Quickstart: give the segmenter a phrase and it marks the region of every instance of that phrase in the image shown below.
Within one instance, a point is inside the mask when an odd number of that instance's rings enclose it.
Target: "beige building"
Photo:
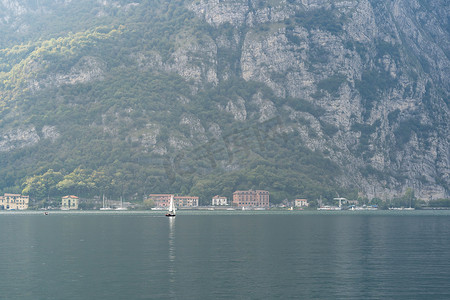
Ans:
[[[28,209],[29,203],[29,196],[25,196],[18,194],[13,194],[5,193],[4,196],[0,196],[0,209],[5,210],[24,210]]]
[[[217,195],[212,198],[212,206],[224,206],[228,205],[227,202],[227,197],[222,197]]]
[[[149,199],[153,200],[155,205],[155,207],[162,208],[168,208],[170,200],[171,197],[174,196],[174,201],[174,203],[177,208],[182,207],[197,207],[199,202],[199,197],[189,196],[176,196],[173,195],[175,194],[149,194]]]
[[[233,194],[233,205],[239,207],[269,207],[269,192],[264,190],[250,190],[246,191],[235,191]]]
[[[308,201],[306,200],[308,199],[295,199],[295,207],[308,207],[309,205]]]
[[[70,195],[62,197],[62,201],[61,208],[63,210],[77,210],[78,208],[79,202],[79,198],[73,195]]]
[[[153,200],[155,207],[161,208],[165,208],[169,206],[169,202],[172,195],[173,197],[173,194],[150,194],[148,198],[149,199]]]
[[[199,197],[189,196],[175,196],[174,199],[175,205],[178,207],[198,207]]]

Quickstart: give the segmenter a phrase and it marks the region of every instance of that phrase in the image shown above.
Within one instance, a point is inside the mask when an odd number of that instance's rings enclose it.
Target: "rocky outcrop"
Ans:
[[[72,85],[74,84],[91,82],[97,80],[102,80],[106,69],[106,63],[100,59],[96,57],[89,56],[85,56],[80,59],[70,70],[68,74],[59,74],[55,75],[55,81],[57,85],[68,84]]]
[[[28,12],[28,10],[26,6],[22,5],[19,1],[15,0],[3,0],[1,1],[0,2],[0,6],[4,20],[4,21],[8,22],[13,16],[19,16],[27,12]]]
[[[0,151],[2,152],[9,151],[22,148],[36,144],[40,139],[34,127],[29,128],[10,130],[5,132],[1,135],[0,144]]]
[[[53,142],[60,137],[60,133],[57,130],[55,126],[51,126],[45,125],[42,129],[42,134],[44,139],[48,139]]]
[[[106,64],[101,59],[91,56],[87,56],[82,58],[66,73],[51,73],[46,78],[40,79],[30,79],[28,83],[28,87],[35,91],[51,87],[58,87],[64,85],[72,85],[80,83],[86,83],[98,80],[102,80],[106,69]],[[34,61],[30,61],[25,71],[28,73],[39,73],[43,68],[43,62]]]
[[[188,8],[193,11],[199,16],[203,18],[208,23],[212,25],[218,26],[225,23],[229,23],[234,25],[239,26],[245,23],[249,8],[248,1],[231,1],[209,0],[202,0],[198,1],[193,1],[192,3],[188,4]]]
[[[246,120],[247,116],[247,113],[245,105],[245,100],[241,98],[236,99],[238,100],[232,101],[234,100],[229,100],[225,108],[220,108],[225,111],[231,113],[236,121],[242,121]]]
[[[217,49],[213,40],[205,37],[199,40],[194,38],[192,41],[192,36],[179,36],[176,43],[180,45],[172,55],[170,60],[164,64],[165,71],[175,72],[187,80],[193,80],[196,84],[207,83],[217,84],[218,82],[217,74],[215,68],[217,64]]]
[[[179,123],[182,127],[186,127],[188,128],[190,137],[193,138],[197,139],[203,142],[207,140],[205,133],[205,129],[201,123],[201,120],[195,116],[191,114],[186,113],[184,114],[183,114]]]
[[[53,126],[45,126],[42,128],[41,135],[37,132],[36,128],[32,126],[28,127],[24,127],[8,130],[4,132],[0,131],[0,152],[7,152],[23,148],[32,146],[38,143],[42,139],[46,139],[54,142],[60,135],[56,128]]]
[[[162,55],[155,51],[135,53],[132,57],[141,70],[154,70],[178,74],[188,81],[192,81],[196,87],[200,87],[207,83],[215,85],[218,83],[217,64],[217,47],[214,41],[208,37],[203,37],[199,39],[191,35],[179,35],[176,42],[177,48],[168,59],[163,59]]]
[[[259,110],[259,114],[258,121],[261,123],[276,117],[278,113],[276,108],[273,102],[267,99],[264,99],[262,93],[258,93],[253,96],[253,97],[251,102],[257,106]]]

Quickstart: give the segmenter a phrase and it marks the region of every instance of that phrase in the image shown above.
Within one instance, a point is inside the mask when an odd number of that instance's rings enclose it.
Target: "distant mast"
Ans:
[[[103,207],[100,208],[100,210],[110,210],[113,208],[109,207],[109,205],[107,198],[106,200],[104,194],[103,195]]]

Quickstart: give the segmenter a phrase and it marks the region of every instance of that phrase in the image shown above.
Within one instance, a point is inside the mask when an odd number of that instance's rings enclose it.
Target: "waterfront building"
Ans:
[[[153,200],[155,207],[160,208],[167,208],[169,205],[170,199],[173,194],[150,194],[148,198],[152,200]]]
[[[264,190],[250,190],[246,191],[235,191],[233,194],[233,205],[239,207],[269,207],[269,192]]]
[[[198,207],[199,197],[189,196],[175,196],[174,199],[174,201],[177,207]]]
[[[63,210],[77,210],[78,208],[79,202],[79,198],[73,195],[69,195],[62,197],[62,201],[61,208]]]
[[[224,206],[228,205],[227,202],[227,197],[222,197],[217,195],[212,198],[212,206]]]
[[[29,196],[19,195],[21,194],[15,194],[5,193],[3,197],[0,197],[0,209],[5,210],[24,210],[28,209],[29,203]]]
[[[174,195],[175,194],[150,194],[148,198],[154,201],[154,203],[155,207],[160,208],[166,208],[168,207],[170,202],[170,197],[174,196],[174,200],[176,207],[198,207],[199,199],[199,197],[189,196],[175,196]]]
[[[306,200],[308,199],[295,199],[295,207],[308,207],[309,205],[308,201]]]

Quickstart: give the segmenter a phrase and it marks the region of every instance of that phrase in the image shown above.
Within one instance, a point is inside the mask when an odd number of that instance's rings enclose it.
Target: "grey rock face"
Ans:
[[[77,63],[71,67],[69,71],[65,73],[50,73],[43,78],[38,79],[32,74],[44,73],[46,62],[41,60],[30,59],[24,68],[23,73],[25,78],[27,78],[26,86],[33,91],[37,91],[45,88],[54,87],[59,87],[63,85],[72,85],[80,83],[87,83],[92,81],[101,80],[104,78],[104,74],[106,70],[106,64],[98,57],[86,56],[79,59]]]
[[[205,135],[205,129],[201,123],[200,119],[199,119],[195,116],[194,115],[185,113],[186,114],[183,114],[179,123],[182,126],[186,126],[189,130],[191,138],[195,138],[200,140],[201,141],[206,141],[207,139]]]
[[[246,120],[247,116],[247,112],[245,106],[245,100],[241,98],[239,98],[235,101],[230,100],[227,104],[224,110],[230,113],[231,113],[236,121],[242,121]]]
[[[51,126],[45,125],[47,126],[43,126],[42,130],[42,134],[44,139],[48,139],[52,141],[53,142],[58,138],[60,137],[60,134],[55,126]]]
[[[217,47],[215,43],[212,39],[205,37],[198,39],[190,35],[180,35],[177,40],[177,48],[168,60],[164,60],[160,53],[156,52],[144,52],[132,54],[132,58],[142,70],[153,70],[176,73],[184,78],[188,81],[192,81],[197,87],[207,83],[215,85],[218,83],[218,75],[216,70],[217,62]]]
[[[231,1],[209,0],[201,0],[192,2],[193,3],[187,6],[198,15],[203,17],[207,23],[217,26],[226,23],[230,23],[237,26],[244,24],[249,7],[248,6],[247,1]]]
[[[106,69],[106,64],[100,59],[95,57],[87,56],[81,58],[70,70],[67,74],[56,74],[47,79],[44,85],[53,85],[60,86],[66,84],[72,85],[79,83],[85,83],[97,80],[102,80]]]
[[[325,111],[324,115],[315,117],[285,106],[293,123],[285,126],[297,130],[308,147],[328,152],[333,160],[342,166],[346,173],[341,180],[344,185],[353,182],[370,197],[386,195],[391,196],[401,194],[409,187],[414,188],[418,196],[425,198],[448,197],[450,182],[450,133],[448,100],[450,87],[450,35],[448,28],[450,5],[444,1],[425,2],[401,0],[389,2],[364,0],[354,1],[281,1],[274,5],[261,5],[256,1],[234,1],[200,0],[186,6],[199,17],[216,27],[229,23],[240,33],[240,64],[241,75],[245,80],[261,82],[270,87],[277,96],[299,98],[321,106]],[[323,19],[318,24],[291,22],[298,12],[301,16],[326,11],[337,20],[341,20],[342,30],[337,30],[326,27]],[[244,121],[247,114],[244,101],[230,100],[224,110],[233,114],[235,120]],[[255,96],[254,104],[260,107],[261,117],[276,114],[277,109]],[[382,172],[401,175],[381,180],[371,175],[362,175],[360,170],[369,167]],[[339,129],[331,138],[325,139],[322,125],[324,121]],[[367,90],[372,86],[377,100],[368,102]],[[220,43],[221,47],[236,45],[231,39],[227,41],[221,36]],[[358,123],[372,129],[367,132],[358,130]],[[413,129],[406,129],[410,121],[420,124]],[[439,96],[436,92],[438,88],[444,93]],[[315,135],[308,134],[311,130],[316,131]],[[361,86],[361,82],[368,82],[366,86]],[[302,123],[309,119],[308,126]]]
[[[39,142],[40,138],[36,131],[35,127],[28,127],[30,128],[25,128],[9,130],[0,134],[0,152],[10,151],[16,149],[18,149],[31,146]]]

